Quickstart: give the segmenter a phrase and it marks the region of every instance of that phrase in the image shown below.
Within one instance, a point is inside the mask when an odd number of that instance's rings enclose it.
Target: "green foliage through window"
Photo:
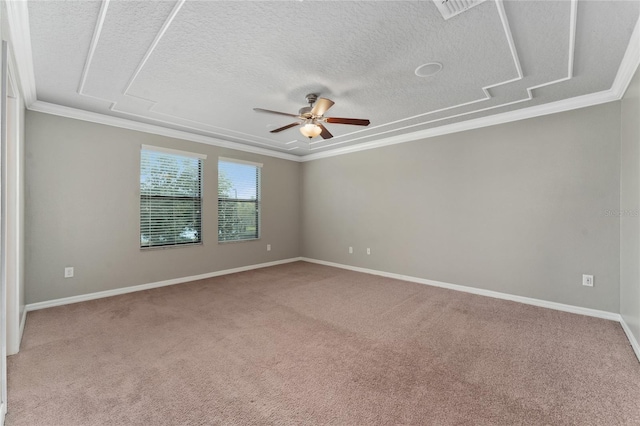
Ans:
[[[260,234],[260,193],[261,165],[220,159],[218,165],[218,238],[220,242],[258,239]]]
[[[141,152],[140,193],[140,221],[141,225],[140,244],[142,248],[196,244],[201,243],[201,190],[202,160],[198,156],[180,155],[162,151],[144,148]]]

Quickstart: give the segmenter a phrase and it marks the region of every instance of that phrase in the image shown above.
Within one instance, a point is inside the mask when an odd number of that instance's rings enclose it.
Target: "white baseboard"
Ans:
[[[466,286],[454,284],[420,278],[398,274],[341,264],[319,260],[302,257],[301,260],[314,263],[386,277],[438,287],[495,298],[506,300],[567,312],[605,319],[616,321],[620,321],[620,315],[616,313],[581,307],[543,300],[520,296],[488,290]]]
[[[625,318],[621,316],[620,321],[620,323],[626,335],[635,354],[639,361],[640,363],[640,346],[636,338],[631,331],[631,330],[624,319]]]
[[[298,261],[302,259],[297,257],[287,259],[252,265],[245,266],[231,269],[216,271],[204,274],[173,279],[145,284],[92,293],[40,302],[25,305],[25,313],[36,310],[97,299],[130,293],[145,290],[183,283],[251,270],[263,268]]]
[[[198,275],[133,286],[76,296],[34,303],[26,305],[20,324],[20,337],[23,333],[26,317],[26,313],[31,311],[129,293],[188,282],[251,270],[299,261],[303,261],[395,279],[438,287],[526,304],[561,311],[610,320],[616,321],[620,323],[636,355],[640,362],[640,346],[626,323],[620,314],[576,306],[482,289],[387,272],[303,257],[296,257],[282,260],[224,270]]]
[[[640,345],[621,315],[617,313],[592,309],[532,298],[514,295],[488,290],[420,278],[364,268],[303,257],[299,260],[329,266],[401,280],[459,291],[490,297],[506,300],[572,313],[615,321],[620,323],[639,362],[640,362]]]

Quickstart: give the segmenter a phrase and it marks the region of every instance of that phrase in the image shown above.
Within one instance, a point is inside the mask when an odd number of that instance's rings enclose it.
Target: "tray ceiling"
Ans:
[[[640,13],[640,1],[484,1],[446,21],[433,1],[114,1],[33,1],[27,2],[37,101],[154,125],[254,148],[301,156],[418,134],[423,131],[483,117],[542,105],[610,90],[618,73]],[[308,140],[295,128],[272,135],[268,131],[295,121],[288,117],[254,112],[255,107],[294,113],[304,106],[306,93],[315,93],[336,101],[328,116],[367,118],[372,122],[367,128],[327,123],[335,138]],[[433,62],[443,64],[440,73],[422,78],[414,72],[420,65]]]

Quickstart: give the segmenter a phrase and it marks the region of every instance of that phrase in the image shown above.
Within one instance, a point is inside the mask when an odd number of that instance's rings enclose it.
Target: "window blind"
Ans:
[[[260,193],[262,164],[224,158],[220,157],[218,164],[218,238],[220,242],[258,239],[260,235]]]
[[[202,161],[206,156],[174,150],[143,145],[141,152],[140,171],[140,244],[142,248],[199,244],[202,240],[201,233],[201,211]]]

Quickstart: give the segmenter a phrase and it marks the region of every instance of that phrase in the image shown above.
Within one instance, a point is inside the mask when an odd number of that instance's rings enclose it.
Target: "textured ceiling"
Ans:
[[[497,1],[487,0],[445,21],[432,0],[416,1],[103,1],[29,1],[28,6],[37,100],[300,156],[369,142],[457,122],[594,93],[611,88],[639,17],[640,1]],[[369,118],[370,127],[326,124],[335,138],[306,140],[296,128],[273,135],[268,131],[296,121],[289,117],[253,112],[254,107],[294,113],[306,105],[305,94],[316,93],[336,102],[326,116]],[[417,77],[413,70],[428,62],[441,62],[443,69],[431,77]]]

